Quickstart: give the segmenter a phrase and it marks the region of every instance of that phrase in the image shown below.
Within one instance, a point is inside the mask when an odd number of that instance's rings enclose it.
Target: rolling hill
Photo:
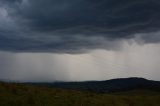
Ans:
[[[152,81],[140,78],[128,78],[126,79],[115,79],[106,81],[102,81],[80,82],[67,82],[45,83],[18,83],[4,82],[0,82],[0,106],[160,106],[160,99],[159,82],[155,81]],[[103,89],[100,87],[104,87]]]
[[[58,88],[68,89],[77,90],[87,91],[100,92],[115,92],[131,90],[138,89],[146,89],[150,90],[159,91],[160,89],[160,82],[158,81],[146,80],[148,79],[140,78],[133,77],[131,78],[125,78],[115,79],[103,81],[93,81],[77,82],[62,82],[46,83],[27,83],[29,84],[41,86],[53,87]]]

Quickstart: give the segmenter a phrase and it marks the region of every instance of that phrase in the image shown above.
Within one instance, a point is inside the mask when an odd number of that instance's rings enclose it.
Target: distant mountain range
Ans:
[[[137,89],[144,89],[160,91],[160,81],[155,81],[149,80],[142,78],[138,78],[134,77],[132,78],[122,78],[109,80],[103,81],[93,81],[77,82],[62,82],[46,83],[26,83],[29,84],[39,86],[44,86],[58,88],[69,89],[74,90],[78,90],[98,92],[116,92],[132,90]]]

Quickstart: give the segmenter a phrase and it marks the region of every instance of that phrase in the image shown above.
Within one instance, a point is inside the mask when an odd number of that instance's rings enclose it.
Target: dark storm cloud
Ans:
[[[0,0],[0,23],[2,23],[0,26],[0,50],[17,51],[27,51],[31,52],[35,51],[46,52],[82,52],[89,49],[96,49],[100,48],[109,49],[113,49],[117,41],[125,39],[135,38],[140,38],[146,42],[152,43],[160,41],[159,33],[160,23],[160,0],[96,0],[38,0]]]

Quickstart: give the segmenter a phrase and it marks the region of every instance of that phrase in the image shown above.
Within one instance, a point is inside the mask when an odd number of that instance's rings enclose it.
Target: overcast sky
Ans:
[[[53,81],[57,80],[66,81],[103,80],[124,77],[142,77],[155,80],[160,80],[160,36],[160,0],[0,0],[0,79],[22,81]]]

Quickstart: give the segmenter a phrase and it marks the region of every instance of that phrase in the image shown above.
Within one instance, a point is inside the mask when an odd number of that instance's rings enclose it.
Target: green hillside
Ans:
[[[124,92],[106,94],[98,93],[84,92],[71,90],[59,89],[55,88],[39,87],[30,85],[20,84],[19,84],[0,83],[0,106],[160,106],[160,92],[156,92],[147,90],[136,90]]]

